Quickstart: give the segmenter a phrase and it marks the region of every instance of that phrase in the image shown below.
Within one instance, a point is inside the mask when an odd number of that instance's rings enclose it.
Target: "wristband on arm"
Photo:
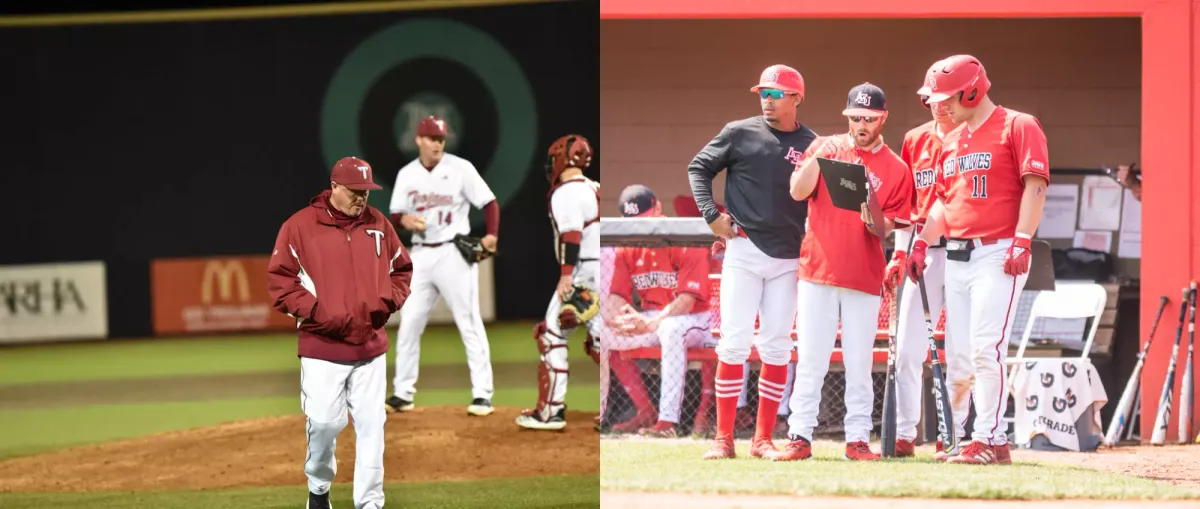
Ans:
[[[562,233],[560,238],[562,253],[561,275],[571,275],[579,261],[582,232],[573,231]]]

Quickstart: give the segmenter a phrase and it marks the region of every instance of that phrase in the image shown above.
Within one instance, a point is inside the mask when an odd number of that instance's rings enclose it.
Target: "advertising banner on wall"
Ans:
[[[153,327],[155,335],[184,334],[188,333],[281,330],[295,330],[295,320],[275,310],[267,290],[267,272],[270,256],[253,256],[174,259],[155,259],[151,264]]]
[[[100,261],[70,263],[0,266],[0,343],[17,343],[72,339],[102,339],[108,337],[108,314],[105,265]]]

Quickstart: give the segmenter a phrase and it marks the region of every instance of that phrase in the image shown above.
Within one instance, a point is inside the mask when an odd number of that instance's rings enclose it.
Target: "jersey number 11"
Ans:
[[[972,191],[971,198],[987,198],[987,175],[972,175]]]

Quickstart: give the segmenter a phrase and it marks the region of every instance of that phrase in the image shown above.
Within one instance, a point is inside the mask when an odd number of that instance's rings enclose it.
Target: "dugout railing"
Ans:
[[[689,248],[706,253],[708,293],[707,329],[702,340],[696,338],[694,323],[676,326],[676,330],[658,330],[656,335],[669,341],[688,341],[685,351],[686,367],[681,377],[662,380],[663,347],[644,336],[632,346],[622,343],[628,338],[614,338],[613,326],[603,327],[601,342],[609,345],[601,384],[602,434],[655,434],[652,421],[637,423],[639,412],[649,406],[656,414],[662,405],[660,395],[671,401],[662,389],[664,384],[676,384],[679,403],[675,431],[667,436],[686,435],[711,436],[716,421],[712,382],[717,358],[715,345],[721,336],[719,305],[722,255],[712,256],[710,250],[715,239],[705,222],[699,218],[665,218],[604,218],[601,222],[601,261],[600,288],[603,310],[600,321],[614,314],[609,297],[620,248],[655,248],[661,257],[670,258],[669,251]],[[840,440],[844,415],[841,347],[838,341],[830,358],[831,364],[823,387],[816,436]],[[884,294],[878,315],[873,372],[875,433],[879,432],[888,350],[888,326],[891,295]],[[760,361],[756,350],[752,349],[747,365],[739,406],[737,436],[748,437],[753,431],[753,418],[757,405],[757,380]],[[927,353],[923,395],[924,421],[919,429],[920,441],[935,434],[935,427]],[[1043,325],[1036,330],[1037,337],[1068,341],[1078,337],[1079,324],[1061,324],[1057,327]],[[1020,337],[1036,292],[1026,291],[1019,302],[1013,336]],[[941,356],[945,360],[944,343],[945,312],[939,318],[934,334]],[[782,438],[787,429],[784,420],[790,390],[788,386],[775,436]],[[661,277],[643,275],[643,284],[663,284]],[[793,349],[788,381],[790,387],[797,353]],[[670,273],[675,267],[665,266],[651,274]],[[633,302],[628,303],[634,310],[641,310],[635,291]],[[793,323],[792,341],[798,340]]]

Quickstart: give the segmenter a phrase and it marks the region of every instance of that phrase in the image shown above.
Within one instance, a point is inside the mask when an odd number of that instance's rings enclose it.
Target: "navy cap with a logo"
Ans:
[[[846,116],[869,116],[874,117],[881,116],[887,111],[885,93],[878,87],[869,83],[863,83],[852,88],[848,96],[848,100],[846,108],[842,114]]]
[[[619,204],[623,217],[631,217],[643,214],[653,209],[658,202],[654,194],[648,187],[641,185],[632,185],[625,188],[622,192],[619,199]]]

